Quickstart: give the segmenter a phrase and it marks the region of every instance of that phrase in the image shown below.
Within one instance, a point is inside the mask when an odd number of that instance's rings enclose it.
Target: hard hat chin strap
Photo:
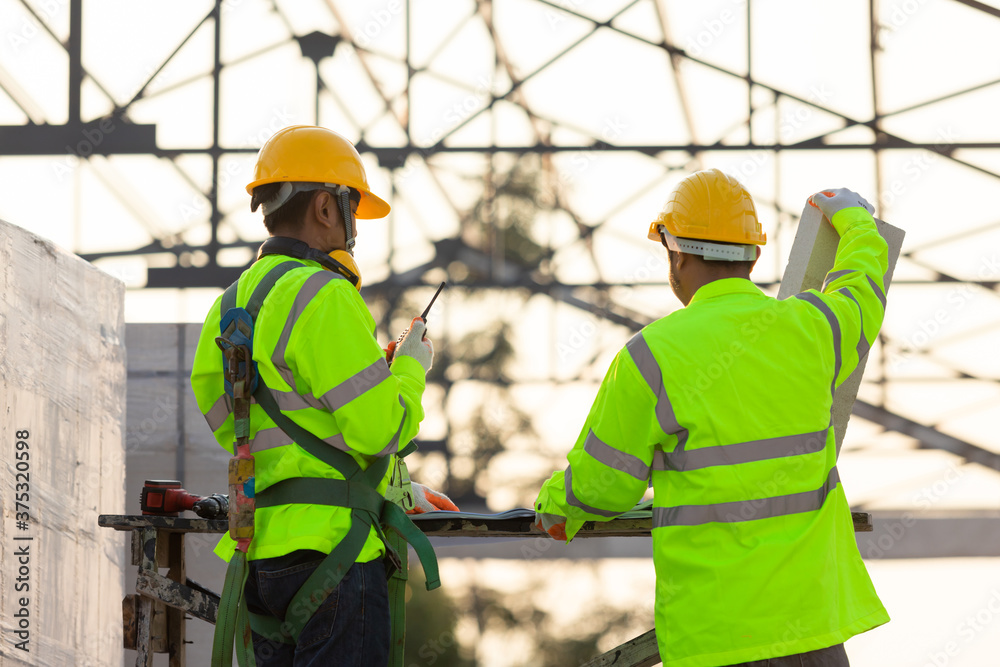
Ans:
[[[708,241],[674,237],[663,225],[659,225],[658,230],[663,244],[672,251],[699,255],[708,261],[754,261],[757,257],[758,248],[755,244],[740,245],[721,244]]]
[[[333,190],[345,225],[346,243],[347,253],[353,257],[353,251],[356,240],[355,236],[354,217],[351,209],[350,200],[351,189],[343,185],[336,185]]]

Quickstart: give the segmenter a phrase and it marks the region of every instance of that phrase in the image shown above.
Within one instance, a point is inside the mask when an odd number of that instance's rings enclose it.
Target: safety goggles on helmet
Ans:
[[[660,241],[668,248],[673,251],[699,255],[708,261],[754,261],[758,255],[758,246],[751,244],[721,244],[708,241],[684,238],[679,238],[671,234],[663,224],[666,213],[661,213],[655,221],[651,223],[648,235],[649,240]]]

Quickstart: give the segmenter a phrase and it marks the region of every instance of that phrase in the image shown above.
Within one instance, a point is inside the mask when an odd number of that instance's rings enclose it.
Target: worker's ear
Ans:
[[[677,271],[682,270],[685,266],[692,261],[691,259],[692,255],[682,252],[673,252],[676,260],[675,267]]]
[[[334,197],[328,192],[324,190],[317,190],[311,205],[316,220],[324,227],[331,227],[338,223],[339,215],[339,211],[335,203]]]
[[[752,273],[753,270],[762,253],[761,248],[760,246],[756,246],[756,256],[751,265],[750,272]]]

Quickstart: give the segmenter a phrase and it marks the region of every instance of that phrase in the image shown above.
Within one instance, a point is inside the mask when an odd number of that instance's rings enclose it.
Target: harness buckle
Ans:
[[[411,482],[406,464],[404,459],[397,456],[394,464],[392,470],[389,483],[385,493],[385,497],[387,501],[392,502],[402,508],[405,512],[413,509],[415,505],[415,501],[412,491]]]

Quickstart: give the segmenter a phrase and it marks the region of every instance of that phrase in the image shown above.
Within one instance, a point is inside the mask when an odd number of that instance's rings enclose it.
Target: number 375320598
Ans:
[[[18,430],[15,434],[17,440],[15,444],[15,471],[15,521],[27,521],[29,517],[30,487],[30,446],[28,440],[30,434],[28,430]]]

